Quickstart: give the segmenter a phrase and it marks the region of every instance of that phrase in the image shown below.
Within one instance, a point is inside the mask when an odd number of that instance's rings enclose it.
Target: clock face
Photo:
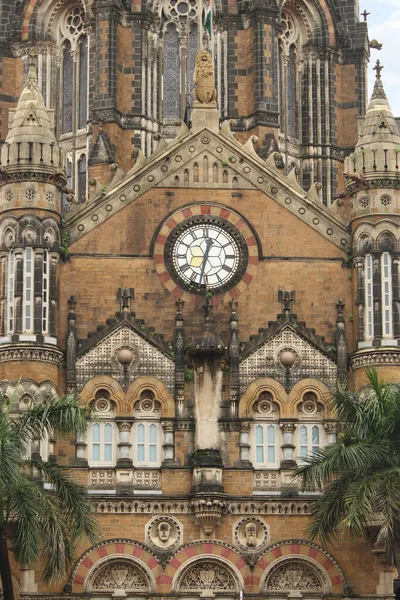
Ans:
[[[200,218],[197,222],[193,219],[173,231],[166,245],[166,250],[174,278],[179,284],[193,292],[200,292],[206,290],[214,290],[223,291],[235,285],[242,274],[247,262],[246,245],[242,236],[236,228],[220,219],[208,220]]]

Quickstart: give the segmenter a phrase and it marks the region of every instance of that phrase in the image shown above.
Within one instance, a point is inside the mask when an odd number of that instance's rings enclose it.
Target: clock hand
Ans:
[[[199,285],[201,285],[203,278],[207,260],[208,260],[208,256],[212,245],[213,245],[213,239],[207,237],[206,242],[207,247],[203,257],[202,267],[201,269]]]

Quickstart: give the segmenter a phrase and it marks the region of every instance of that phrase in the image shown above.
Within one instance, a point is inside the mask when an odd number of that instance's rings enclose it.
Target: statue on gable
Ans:
[[[216,90],[214,87],[214,68],[211,55],[208,50],[202,50],[197,54],[194,75],[194,82],[195,86],[194,93],[194,101],[198,104],[216,104]]]

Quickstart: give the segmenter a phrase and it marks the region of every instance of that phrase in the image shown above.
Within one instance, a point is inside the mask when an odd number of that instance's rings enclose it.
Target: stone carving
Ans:
[[[124,325],[104,338],[77,359],[76,368],[77,386],[80,390],[86,382],[95,376],[104,374],[112,376],[122,383],[126,377],[131,382],[139,376],[156,376],[164,381],[169,391],[173,392],[174,386],[174,361],[160,350],[151,344],[128,326]],[[118,350],[127,347],[135,349],[136,357],[127,368],[127,374],[119,362],[113,358]]]
[[[323,593],[329,590],[326,581],[324,581],[322,573],[320,573],[310,564],[306,561],[302,560],[289,560],[279,564],[271,573],[267,579],[265,589],[269,592],[283,592],[296,591],[316,593]]]
[[[88,584],[89,591],[97,591],[122,590],[139,592],[148,591],[149,585],[146,576],[138,566],[131,561],[117,559],[107,563],[95,571]]]
[[[238,583],[233,573],[224,565],[218,562],[215,560],[202,560],[195,563],[184,571],[179,580],[177,588],[179,592],[192,592],[201,593],[205,590],[209,590],[213,592],[237,592],[238,588]]]
[[[212,104],[216,103],[216,91],[214,87],[214,69],[211,56],[208,50],[201,50],[196,57],[196,64],[194,72],[194,83],[196,87],[194,90],[194,95],[195,103],[204,104]]]
[[[335,363],[314,346],[290,328],[286,327],[252,352],[239,365],[241,387],[240,391],[242,395],[251,383],[260,377],[272,377],[278,380],[283,386],[285,382],[285,370],[279,362],[279,357],[284,349],[289,348],[294,350],[298,358],[290,371],[290,381],[291,385],[305,378],[315,378],[320,380],[330,387],[336,384],[337,367]]]
[[[157,516],[147,523],[146,528],[146,541],[150,546],[159,551],[167,551],[169,552],[177,546],[181,542],[182,536],[182,526],[177,520],[169,516],[163,516]]]
[[[238,521],[233,528],[233,536],[234,544],[247,553],[252,553],[259,552],[267,546],[270,538],[269,533],[269,528],[266,522],[260,518],[254,517],[247,517]]]

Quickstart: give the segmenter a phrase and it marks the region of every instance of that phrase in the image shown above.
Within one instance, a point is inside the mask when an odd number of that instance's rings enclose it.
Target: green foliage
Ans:
[[[193,371],[192,369],[187,368],[185,371],[185,381],[188,382],[192,382],[194,378]]]
[[[336,353],[337,349],[335,345],[329,345],[326,347],[326,351],[330,353]]]
[[[224,161],[222,161],[221,164],[222,167],[226,167],[228,166],[228,162]]]
[[[56,462],[26,459],[32,440],[46,436],[68,438],[85,433],[88,419],[91,415],[91,408],[80,406],[75,397],[65,396],[59,399],[51,399],[35,404],[18,414],[10,414],[10,408],[16,400],[0,396],[0,507],[0,534],[8,534],[10,548],[19,564],[32,568],[40,557],[44,564],[43,580],[47,582],[65,577],[74,558],[75,550],[82,539],[86,537],[93,543],[98,539],[99,531],[84,487],[74,482],[66,468]],[[8,555],[2,555],[0,561],[8,562]],[[30,475],[35,471],[35,481]]]
[[[352,322],[354,321],[354,316],[353,315],[349,315],[349,321]]]
[[[324,543],[332,541],[345,533],[358,537],[368,533],[373,536],[373,543],[383,544],[387,557],[399,570],[400,560],[398,550],[400,542],[400,384],[384,384],[379,378],[375,369],[367,370],[369,386],[358,393],[347,391],[344,386],[339,386],[332,399],[330,408],[336,413],[338,420],[338,438],[336,443],[316,450],[307,459],[307,464],[297,469],[293,477],[300,479],[304,491],[319,490],[322,494],[313,504],[308,532],[311,539],[319,539]]]
[[[70,256],[69,245],[71,238],[69,234],[67,233],[63,233],[62,238],[61,245],[60,243],[59,250],[60,254],[63,261],[66,262],[68,261]]]

